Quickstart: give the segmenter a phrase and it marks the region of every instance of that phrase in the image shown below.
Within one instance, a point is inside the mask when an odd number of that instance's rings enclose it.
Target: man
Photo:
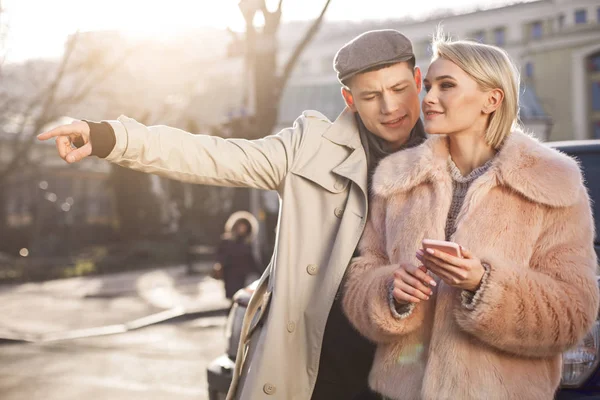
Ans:
[[[421,72],[415,66],[411,42],[394,29],[364,33],[343,46],[336,55],[334,63],[347,107],[333,124],[317,111],[306,111],[296,121],[293,127],[259,140],[225,139],[203,135],[194,135],[166,126],[147,127],[125,117],[100,123],[77,121],[70,125],[61,126],[39,136],[42,141],[55,136],[59,155],[70,164],[90,155],[97,155],[122,166],[192,183],[252,187],[278,191],[281,198],[280,216],[273,258],[262,277],[248,307],[242,330],[242,337],[228,399],[258,400],[265,399],[352,399],[366,384],[374,349],[354,331],[341,311],[338,294],[345,271],[353,255],[367,218],[370,174],[380,158],[389,153],[420,143],[424,140],[418,95],[421,88]],[[79,141],[79,149],[72,147]]]

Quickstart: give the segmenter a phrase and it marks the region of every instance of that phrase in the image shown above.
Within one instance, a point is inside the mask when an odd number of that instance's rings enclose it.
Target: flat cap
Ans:
[[[410,60],[414,55],[411,41],[404,35],[398,31],[390,29],[378,30],[368,31],[358,36],[343,46],[336,54],[334,60],[334,70],[336,71],[338,80],[342,83],[348,79],[364,71],[373,67],[381,66]]]

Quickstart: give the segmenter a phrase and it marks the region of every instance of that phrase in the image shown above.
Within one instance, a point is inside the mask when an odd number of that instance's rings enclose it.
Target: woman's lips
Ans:
[[[442,112],[432,111],[428,111],[424,113],[425,117],[426,120],[430,120],[444,114]]]

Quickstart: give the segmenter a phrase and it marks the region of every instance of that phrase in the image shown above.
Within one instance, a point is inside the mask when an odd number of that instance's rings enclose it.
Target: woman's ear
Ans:
[[[490,90],[487,94],[487,98],[481,111],[485,114],[490,114],[497,110],[500,106],[504,98],[504,93],[501,89],[497,88],[497,89]]]

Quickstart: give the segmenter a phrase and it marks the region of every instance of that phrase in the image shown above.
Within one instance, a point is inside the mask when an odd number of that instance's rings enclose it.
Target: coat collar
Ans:
[[[323,133],[323,137],[335,144],[347,147],[352,150],[348,157],[340,164],[333,168],[332,172],[355,182],[361,189],[366,196],[368,195],[367,182],[367,162],[365,153],[360,139],[360,135],[354,113],[347,106],[330,127]]]
[[[568,206],[576,203],[583,179],[576,161],[564,154],[541,143],[534,138],[519,131],[510,134],[486,174],[495,180],[496,184],[508,187],[532,201],[554,207]],[[424,182],[432,182],[448,178],[447,161],[449,153],[446,136],[434,136],[418,147],[393,154],[383,159],[377,169],[373,179],[373,192],[384,197],[389,197],[398,192],[406,192]]]
[[[347,106],[330,127],[323,133],[323,137],[334,143],[348,147],[352,149],[357,149],[362,147],[356,119],[353,110],[352,112]]]

